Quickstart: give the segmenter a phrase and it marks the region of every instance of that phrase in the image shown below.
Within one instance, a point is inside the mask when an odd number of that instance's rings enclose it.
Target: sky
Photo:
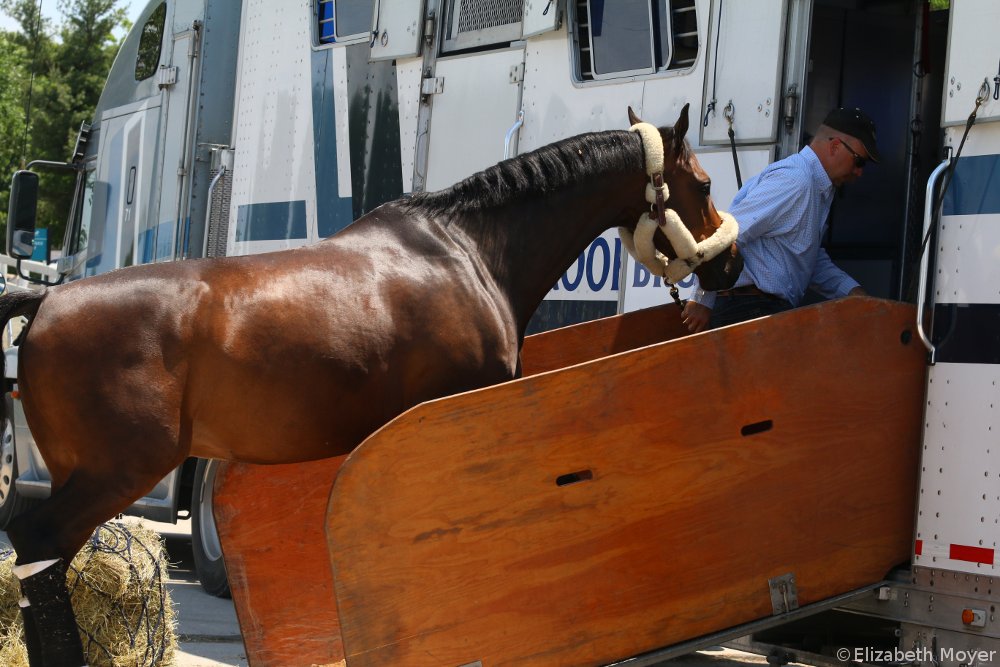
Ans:
[[[59,0],[41,0],[42,4],[42,14],[51,21],[53,27],[56,27],[61,21],[61,16],[58,10]],[[135,22],[139,14],[147,3],[147,0],[119,0],[118,5],[126,9],[130,21]],[[0,10],[0,29],[5,30],[18,30],[19,26],[14,20]]]

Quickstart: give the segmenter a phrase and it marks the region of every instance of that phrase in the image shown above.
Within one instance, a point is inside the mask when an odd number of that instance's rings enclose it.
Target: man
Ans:
[[[697,289],[683,310],[682,319],[691,333],[723,326],[790,309],[799,305],[807,289],[812,288],[826,298],[865,294],[857,282],[834,265],[821,245],[836,187],[859,179],[867,161],[879,162],[874,123],[859,109],[841,109],[830,112],[811,142],[798,153],[770,165],[738,192],[729,210],[739,223],[740,230],[737,242],[744,259],[744,269],[732,289],[712,293]]]

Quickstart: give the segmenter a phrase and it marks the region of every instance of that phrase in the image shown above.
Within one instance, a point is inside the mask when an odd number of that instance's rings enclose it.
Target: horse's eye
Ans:
[[[711,194],[711,181],[709,181],[704,183],[700,184],[699,188],[702,193],[707,196]]]

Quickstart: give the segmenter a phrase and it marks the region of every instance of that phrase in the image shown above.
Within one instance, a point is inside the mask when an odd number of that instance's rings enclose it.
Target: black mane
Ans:
[[[441,191],[415,194],[406,201],[406,206],[419,208],[430,213],[445,213],[460,208],[466,211],[494,208],[515,200],[523,200],[539,197],[596,176],[627,171],[644,170],[644,156],[638,134],[626,131],[606,131],[583,134],[544,146],[534,151],[502,162]]]

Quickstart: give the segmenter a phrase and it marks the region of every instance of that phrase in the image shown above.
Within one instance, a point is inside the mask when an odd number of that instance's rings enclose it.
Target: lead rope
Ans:
[[[718,211],[723,223],[711,236],[700,242],[696,242],[675,211],[666,207],[666,202],[669,198],[669,189],[663,179],[664,161],[664,149],[659,130],[649,123],[637,123],[629,129],[640,135],[645,153],[646,172],[651,182],[646,185],[645,198],[650,205],[650,211],[641,215],[634,232],[619,226],[619,234],[623,244],[631,256],[653,274],[662,278],[670,288],[671,295],[678,306],[683,306],[676,283],[690,274],[701,264],[715,257],[735,242],[738,232],[738,225],[732,215],[723,211]],[[662,230],[677,255],[673,262],[655,248],[653,237],[658,228]]]
[[[990,95],[989,79],[985,78],[981,86],[974,107],[967,120],[963,135],[951,165],[946,174],[946,178],[937,197],[933,210],[936,216],[940,218],[940,210],[943,206],[945,196],[957,167],[957,161],[961,154],[969,134],[977,118],[978,111]],[[927,231],[921,242],[920,250],[917,256],[918,267],[920,259],[925,252],[934,226],[929,224]],[[911,289],[916,288],[912,283],[918,279],[919,270],[911,276]],[[917,295],[918,300],[923,296]]]
[[[737,152],[734,128],[733,126],[734,122],[735,108],[731,99],[723,111],[724,117],[728,123],[728,135],[730,140],[736,178],[738,186],[738,190],[743,187]]]

